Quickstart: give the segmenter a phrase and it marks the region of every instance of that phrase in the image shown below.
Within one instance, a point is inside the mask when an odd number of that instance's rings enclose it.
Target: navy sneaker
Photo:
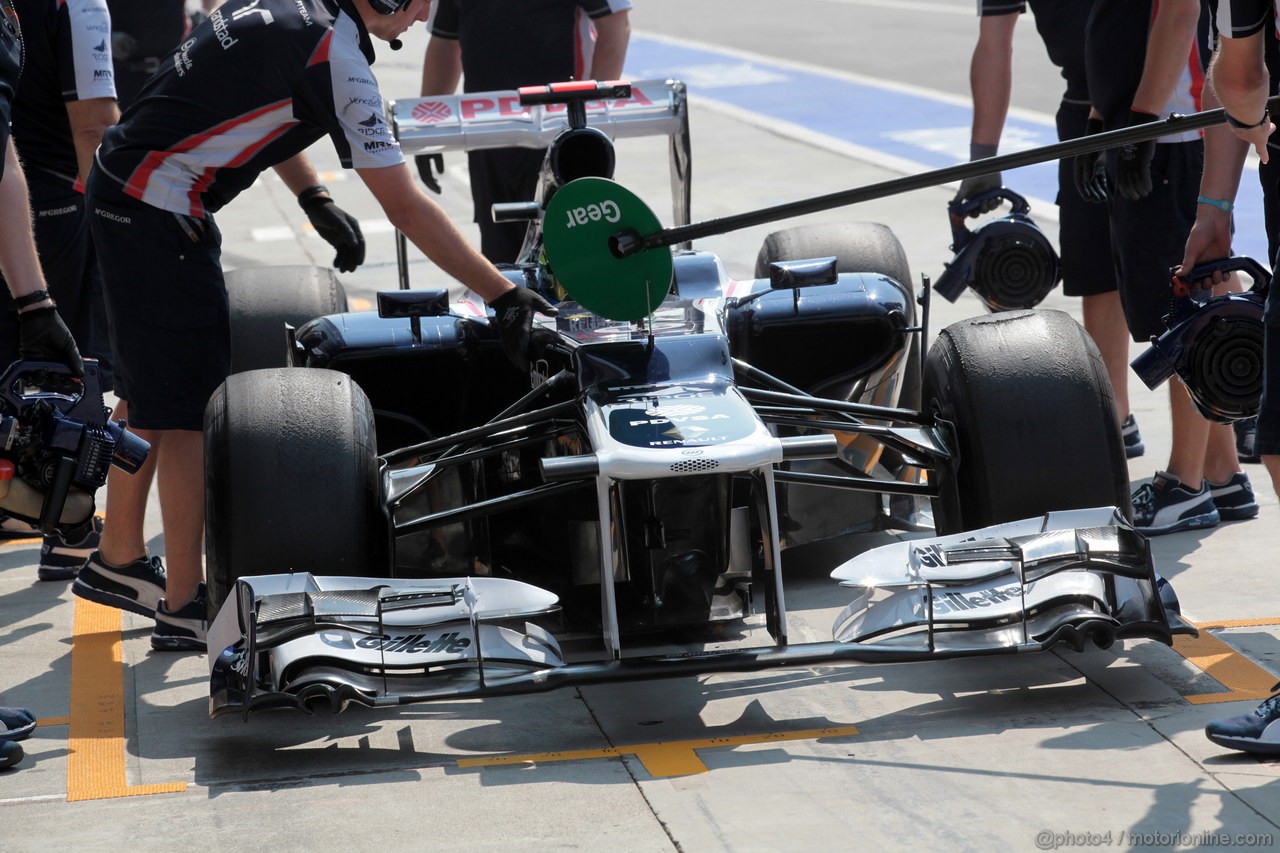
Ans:
[[[1238,461],[1242,463],[1258,463],[1262,460],[1256,450],[1257,417],[1234,421],[1233,426],[1235,436]]]
[[[170,611],[162,598],[155,610],[156,623],[151,638],[152,649],[162,651],[204,651],[206,647],[207,615],[208,603],[206,586],[202,582],[197,588],[194,599],[175,611]]]
[[[0,540],[9,539],[34,537],[39,535],[36,526],[0,511]]]
[[[1251,519],[1259,514],[1259,506],[1256,502],[1249,478],[1244,472],[1237,472],[1224,484],[1209,483],[1210,493],[1222,521]]]
[[[93,516],[86,530],[62,532],[56,531],[44,537],[41,553],[41,560],[37,573],[40,581],[62,581],[74,579],[89,557],[98,547],[103,524],[101,517]]]
[[[98,551],[94,551],[72,585],[72,590],[75,595],[97,603],[126,610],[148,617],[154,616],[156,607],[164,596],[166,579],[162,562],[158,556],[142,557],[124,566],[114,566],[105,562]]]
[[[1133,494],[1132,499],[1134,507],[1134,528],[1148,536],[1157,535],[1192,529],[1215,527],[1220,521],[1220,514],[1214,503],[1207,482],[1203,482],[1198,490],[1190,490],[1176,476],[1159,470],[1152,482],[1139,487]]]
[[[1213,743],[1229,748],[1247,752],[1272,755],[1280,753],[1280,693],[1276,693],[1251,711],[1234,717],[1212,721],[1205,726],[1205,734]],[[1280,689],[1279,683],[1272,690]]]
[[[11,707],[0,707],[0,739],[11,741],[23,740],[30,736],[36,727],[36,718],[32,712],[23,708]]]
[[[19,763],[24,756],[24,752],[21,746],[17,742],[6,740],[0,740],[0,769],[11,767]]]
[[[1146,450],[1137,424],[1134,415],[1130,414],[1121,424],[1121,429],[1126,458],[1134,458],[1142,456]]]

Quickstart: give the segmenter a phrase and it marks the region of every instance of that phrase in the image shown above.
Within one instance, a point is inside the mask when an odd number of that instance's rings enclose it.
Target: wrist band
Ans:
[[[20,297],[13,298],[13,302],[14,308],[18,310],[44,301],[50,299],[50,295],[47,289],[41,289]]]
[[[312,199],[322,195],[328,195],[329,191],[327,187],[323,185],[315,185],[305,189],[298,193],[297,198],[299,205],[304,207]]]
[[[1226,199],[1215,199],[1202,196],[1197,197],[1197,203],[1202,204],[1206,204],[1228,213],[1232,211],[1234,207],[1233,201]]]
[[[1240,130],[1249,130],[1264,125],[1270,119],[1269,111],[1264,109],[1264,113],[1258,122],[1251,124],[1244,123],[1235,118],[1224,110],[1224,115],[1228,124],[1233,128]]]

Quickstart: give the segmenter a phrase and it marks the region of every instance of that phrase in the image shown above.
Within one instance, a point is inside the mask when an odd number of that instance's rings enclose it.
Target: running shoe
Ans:
[[[81,570],[72,586],[72,590],[75,595],[97,603],[126,610],[148,617],[154,616],[156,607],[164,595],[166,578],[163,565],[159,556],[144,556],[124,566],[109,565],[96,550]]]
[[[1280,693],[1276,693],[1252,710],[1234,717],[1212,721],[1205,726],[1205,733],[1209,740],[1221,746],[1247,752],[1272,755],[1280,754]],[[1272,690],[1280,688],[1278,683]]]
[[[38,578],[42,581],[62,581],[74,579],[89,557],[98,547],[103,524],[101,517],[93,516],[88,528],[76,538],[77,531],[60,532],[56,531],[44,537],[41,553],[41,560],[38,570]]]
[[[155,613],[155,624],[151,639],[152,648],[161,651],[204,651],[206,647],[207,615],[208,602],[206,586],[202,583],[198,585],[194,599],[175,611],[170,611],[163,599],[157,605]]]
[[[1237,472],[1224,484],[1209,483],[1210,492],[1214,503],[1219,513],[1221,520],[1226,521],[1251,519],[1259,514],[1259,506],[1255,499],[1250,480],[1244,472]]]
[[[1137,424],[1134,415],[1130,414],[1121,424],[1121,429],[1126,458],[1134,458],[1142,456],[1146,450]]]
[[[1203,482],[1198,490],[1191,490],[1176,477],[1168,472],[1158,471],[1151,483],[1142,485],[1133,493],[1134,517],[1134,528],[1148,536],[1193,529],[1215,527],[1220,521],[1220,514],[1214,503],[1207,482]]]

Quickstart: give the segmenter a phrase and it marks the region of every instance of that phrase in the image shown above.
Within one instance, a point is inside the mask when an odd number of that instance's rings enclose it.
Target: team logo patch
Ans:
[[[439,102],[424,102],[415,105],[411,112],[412,117],[416,120],[431,123],[435,123],[448,119],[451,115],[451,110],[446,104]]]

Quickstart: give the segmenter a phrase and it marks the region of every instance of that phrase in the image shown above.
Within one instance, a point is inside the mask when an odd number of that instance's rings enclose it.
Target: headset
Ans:
[[[971,288],[989,310],[994,312],[1030,308],[1039,304],[1060,281],[1059,259],[1051,243],[1029,217],[1030,206],[1021,195],[1000,186],[961,203],[953,202],[948,206],[955,256],[934,284],[934,290],[953,303],[966,287]],[[975,231],[970,231],[965,223],[967,217],[992,199],[1008,201],[1013,208],[1008,215],[989,221]]]

